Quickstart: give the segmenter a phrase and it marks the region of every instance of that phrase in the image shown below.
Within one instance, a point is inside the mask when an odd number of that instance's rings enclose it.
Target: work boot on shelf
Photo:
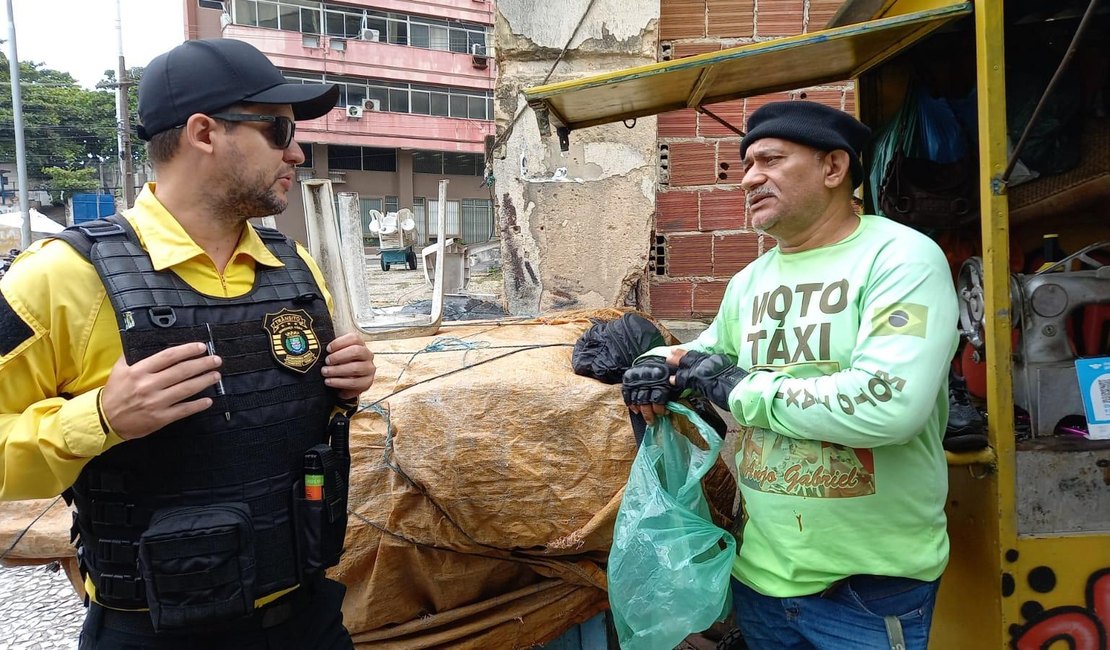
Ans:
[[[978,410],[971,402],[964,378],[950,370],[949,381],[949,417],[942,445],[946,450],[954,452],[964,452],[985,448],[988,443],[984,419]]]

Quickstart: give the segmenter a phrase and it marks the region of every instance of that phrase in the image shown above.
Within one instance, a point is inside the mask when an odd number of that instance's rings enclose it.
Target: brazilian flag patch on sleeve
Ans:
[[[925,338],[927,330],[927,324],[928,306],[912,303],[896,303],[888,307],[878,310],[872,319],[871,336],[885,336],[904,335]]]
[[[14,309],[4,295],[0,292],[0,357],[6,356],[16,349],[26,341],[34,336],[34,331]]]

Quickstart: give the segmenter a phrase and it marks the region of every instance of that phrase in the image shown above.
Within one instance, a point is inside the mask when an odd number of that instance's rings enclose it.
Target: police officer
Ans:
[[[18,258],[0,285],[0,499],[13,500],[63,495],[76,506],[74,531],[90,607],[81,638],[81,648],[327,648],[352,646],[339,612],[345,588],[322,574],[339,559],[346,522],[346,451],[342,420],[374,379],[373,356],[357,335],[333,332],[328,293],[318,267],[304,249],[274,230],[254,226],[246,220],[284,211],[302,153],[294,137],[295,121],[320,117],[336,105],[336,86],[290,84],[260,52],[242,41],[217,39],[186,42],[150,62],[139,85],[140,132],[159,180],[144,187],[133,208],[119,216],[81,226],[36,244]],[[325,478],[322,496],[303,487],[307,457]]]

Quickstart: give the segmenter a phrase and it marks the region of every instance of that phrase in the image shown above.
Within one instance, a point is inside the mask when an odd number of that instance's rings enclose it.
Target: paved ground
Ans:
[[[53,571],[43,565],[34,567],[0,568],[0,650],[75,650],[85,610],[63,571]]]

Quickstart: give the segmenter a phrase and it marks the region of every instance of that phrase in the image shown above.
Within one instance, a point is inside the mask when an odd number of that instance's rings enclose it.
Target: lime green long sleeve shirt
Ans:
[[[732,571],[735,577],[759,592],[778,598],[812,594],[851,574],[871,574],[935,580],[947,564],[949,550],[944,509],[947,492],[947,467],[941,443],[948,416],[947,371],[958,341],[956,297],[946,259],[932,239],[884,218],[864,215],[853,235],[833,245],[789,255],[774,248],[731,279],[716,319],[695,341],[679,348],[728,354],[750,373],[731,391],[728,407],[743,429],[736,461],[746,517],[741,545]]]

